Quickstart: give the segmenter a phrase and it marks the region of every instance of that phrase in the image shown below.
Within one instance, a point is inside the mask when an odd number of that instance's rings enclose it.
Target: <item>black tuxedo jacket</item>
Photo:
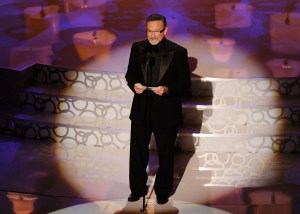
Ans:
[[[153,125],[160,128],[178,125],[182,122],[182,107],[181,96],[183,92],[189,88],[191,83],[187,51],[185,48],[169,40],[165,39],[162,42],[162,48],[163,54],[160,67],[159,78],[157,86],[167,86],[170,93],[159,96],[153,93],[151,104],[151,114]],[[146,86],[147,66],[148,62],[147,55],[149,44],[148,40],[141,40],[143,41],[136,42],[132,44],[128,67],[125,77],[128,85],[134,93],[131,109],[130,118],[134,123],[141,124],[145,121],[145,115],[147,95],[145,90],[141,95],[134,92],[134,84],[139,83]]]

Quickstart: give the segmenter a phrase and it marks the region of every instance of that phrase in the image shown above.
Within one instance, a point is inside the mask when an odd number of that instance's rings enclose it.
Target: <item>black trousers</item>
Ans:
[[[174,162],[174,158],[175,142],[178,130],[178,126],[176,126],[165,128],[156,128],[152,122],[150,111],[152,110],[148,110],[147,117],[146,121],[142,124],[136,124],[132,121],[131,126],[130,159],[129,170],[129,177],[130,187],[132,194],[139,196],[143,196],[147,194],[147,187],[146,185],[148,177],[147,171],[146,171],[149,159],[149,145],[152,132],[155,138],[157,150],[159,161],[159,168],[158,168],[154,186],[154,191],[158,197],[169,197],[172,192],[173,186]]]

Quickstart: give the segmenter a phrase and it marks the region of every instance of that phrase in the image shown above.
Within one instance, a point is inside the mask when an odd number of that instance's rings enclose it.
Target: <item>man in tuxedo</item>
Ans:
[[[149,145],[152,132],[155,138],[159,162],[159,166],[154,185],[154,189],[157,199],[157,204],[166,204],[172,192],[173,186],[174,158],[175,143],[179,126],[182,121],[182,108],[181,97],[185,90],[189,88],[191,83],[190,74],[188,63],[188,54],[185,48],[165,38],[168,30],[166,19],[163,15],[157,14],[151,14],[146,21],[146,29],[147,39],[133,43],[131,49],[128,67],[125,77],[128,85],[134,93],[130,115],[131,123],[130,153],[129,176],[131,193],[127,201],[136,201],[147,194],[147,187],[146,185],[148,177],[146,169],[148,164],[149,156]]]

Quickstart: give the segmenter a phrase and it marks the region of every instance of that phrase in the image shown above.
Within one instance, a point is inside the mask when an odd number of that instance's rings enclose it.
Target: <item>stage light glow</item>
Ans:
[[[111,214],[132,214],[139,213],[141,208],[141,203],[127,203],[123,200],[115,200],[111,201],[99,201],[78,205],[53,212],[48,214],[64,214],[77,212],[79,211],[83,213],[88,213]],[[163,206],[157,205],[152,202],[147,205],[146,213],[155,213],[159,214],[168,213],[177,213],[180,211],[181,214],[196,214],[203,213],[226,214],[230,213],[216,208],[215,208],[202,205],[196,204],[180,201],[174,201],[171,203],[169,203]]]
[[[268,159],[272,160],[272,148],[268,147],[269,143],[268,138],[264,140],[258,135],[251,140],[251,147],[250,149],[246,137],[258,131],[263,135],[264,129],[248,120],[262,121],[268,112],[258,112],[255,118],[250,118],[237,110],[246,104],[250,109],[258,106],[258,99],[250,93],[262,93],[270,88],[274,87],[274,81],[264,80],[256,85],[249,85],[243,77],[264,76],[268,73],[263,66],[255,61],[246,61],[249,53],[237,45],[230,59],[225,62],[216,61],[212,55],[206,39],[200,38],[196,39],[185,35],[178,35],[171,38],[189,49],[189,56],[198,59],[198,64],[193,74],[201,76],[204,82],[214,82],[217,86],[219,82],[230,84],[230,91],[224,91],[224,88],[213,88],[214,92],[220,95],[213,97],[212,106],[197,105],[197,109],[204,110],[211,107],[211,115],[202,122],[207,129],[204,133],[192,133],[192,137],[199,139],[197,151],[206,151],[206,155],[197,153],[193,158],[197,161],[191,161],[188,166],[198,170],[200,174],[204,172],[211,174],[210,180],[202,184],[201,188],[210,187],[228,187],[254,185],[256,177],[262,175],[267,168]],[[75,190],[81,195],[88,198],[107,197],[116,186],[112,186],[112,181],[124,188],[129,183],[126,175],[120,182],[119,174],[120,170],[127,175],[128,162],[127,157],[117,155],[117,149],[103,152],[101,158],[96,151],[98,147],[81,146],[70,142],[64,152],[64,142],[58,150],[58,157],[62,160],[59,164],[61,172]],[[126,63],[129,57],[130,43],[110,50],[110,56],[103,61],[96,57],[84,66],[89,68],[117,72],[126,72]],[[178,192],[184,191],[180,185],[183,185],[191,179],[198,179],[187,173],[178,188]],[[231,148],[233,153],[228,153],[223,156],[217,153],[210,153],[218,148],[220,152],[227,148]],[[227,188],[222,194],[215,197],[225,197],[231,193],[233,189]],[[99,195],[93,186],[102,186],[105,190],[100,193],[105,195]],[[96,163],[111,165],[110,169],[103,173],[104,168]],[[114,141],[108,135],[103,137],[103,143]],[[276,97],[269,93],[268,102],[276,102]],[[246,83],[241,86],[232,83],[232,79]],[[222,146],[216,139],[224,135],[224,141]],[[279,115],[281,110],[273,109],[271,115]],[[231,114],[228,106],[235,106],[236,112]],[[281,126],[279,124],[273,134],[280,134]],[[208,199],[200,198],[196,203],[206,203]],[[249,93],[249,97],[241,97],[241,93]],[[221,67],[228,72],[223,72],[217,69]],[[221,97],[229,93],[230,98]],[[223,116],[218,113],[219,109],[223,112]],[[233,152],[241,151],[240,156]],[[243,71],[237,75],[236,70]],[[83,159],[77,157],[84,154]],[[250,154],[243,153],[250,150]],[[253,153],[259,153],[256,157]],[[117,64],[115,58],[119,59]],[[215,124],[214,127],[208,124]],[[119,161],[115,160],[118,156]],[[128,197],[125,193],[124,198]],[[189,208],[181,208],[184,210]]]

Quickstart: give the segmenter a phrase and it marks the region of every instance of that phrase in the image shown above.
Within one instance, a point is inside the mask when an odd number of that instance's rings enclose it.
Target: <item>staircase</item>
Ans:
[[[19,100],[12,105],[6,105],[7,97],[1,99],[0,134],[51,142],[68,143],[104,147],[129,148],[130,128],[129,115],[133,93],[129,90],[124,78],[124,73],[91,71],[86,71],[39,64],[35,64],[19,74],[19,79],[28,81],[19,84]],[[177,146],[184,151],[219,152],[239,152],[254,153],[267,151],[272,152],[300,152],[300,78],[241,78],[237,79],[215,78],[201,78],[193,75],[191,93],[184,98],[183,110],[184,122],[178,135]],[[1,78],[1,82],[13,82],[16,77]],[[6,90],[10,90],[8,85]]]

